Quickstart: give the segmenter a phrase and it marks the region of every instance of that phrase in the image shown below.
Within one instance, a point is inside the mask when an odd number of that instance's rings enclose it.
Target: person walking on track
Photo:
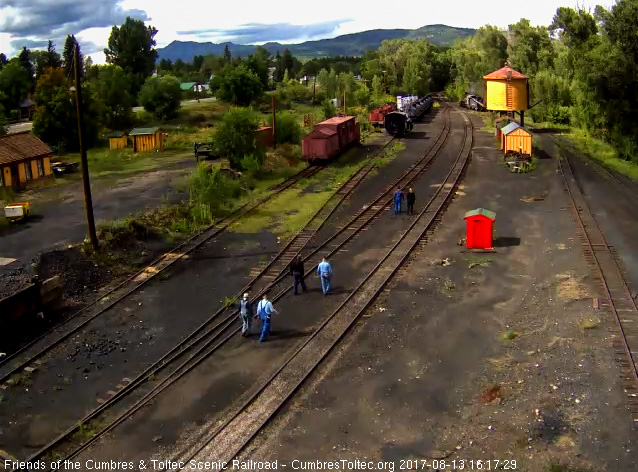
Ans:
[[[409,188],[406,196],[407,210],[407,214],[413,214],[414,212],[415,194],[412,188]]]
[[[252,304],[249,299],[249,294],[245,292],[241,301],[239,302],[240,320],[242,323],[242,337],[245,337],[249,335],[252,322],[253,314],[253,308]]]
[[[262,329],[260,337],[260,342],[264,342],[270,334],[271,330],[271,318],[273,313],[278,313],[276,309],[273,306],[272,302],[268,300],[267,294],[264,294],[262,299],[259,303],[257,307],[257,313],[259,317],[262,322]]]
[[[400,213],[401,211],[402,202],[404,198],[404,195],[401,189],[397,188],[394,194],[394,210],[393,212],[395,215]]]
[[[322,290],[325,296],[330,291],[332,275],[333,273],[331,265],[324,257],[317,267],[317,274],[320,278],[322,287]]]
[[[307,288],[304,279],[304,267],[303,262],[299,256],[300,255],[296,255],[290,264],[290,273],[293,278],[293,291],[294,295],[298,295],[298,285],[301,285],[303,292],[307,292]]]

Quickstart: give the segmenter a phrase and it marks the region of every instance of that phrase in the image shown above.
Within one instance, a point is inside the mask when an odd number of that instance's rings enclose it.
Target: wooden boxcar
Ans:
[[[310,162],[315,162],[330,159],[342,153],[349,145],[360,142],[360,127],[359,123],[354,116],[341,116],[334,117],[317,124],[312,132],[305,137],[302,142],[302,149],[303,157]]]

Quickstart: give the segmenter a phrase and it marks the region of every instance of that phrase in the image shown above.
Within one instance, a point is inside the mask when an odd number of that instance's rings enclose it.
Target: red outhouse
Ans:
[[[494,212],[481,208],[479,208],[466,213],[464,218],[466,222],[466,247],[469,249],[492,249],[493,239],[493,226],[496,216]]]

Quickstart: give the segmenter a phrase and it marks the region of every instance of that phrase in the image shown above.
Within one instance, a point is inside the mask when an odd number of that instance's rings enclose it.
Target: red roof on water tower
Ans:
[[[483,79],[507,79],[507,75],[511,70],[511,79],[528,79],[529,77],[515,70],[508,66],[505,66],[484,76]]]

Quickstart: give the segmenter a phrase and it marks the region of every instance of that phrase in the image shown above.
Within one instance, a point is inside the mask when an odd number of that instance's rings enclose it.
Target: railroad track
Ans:
[[[638,367],[636,363],[638,355],[638,308],[630,290],[616,253],[608,243],[585,198],[582,189],[575,177],[569,159],[569,154],[565,153],[564,157],[559,158],[559,168],[562,174],[575,219],[579,227],[579,234],[586,260],[594,273],[603,295],[601,306],[607,309],[613,316],[618,328],[619,336],[614,336],[613,345],[616,360],[620,363],[622,385],[627,396],[634,426],[638,429]]]
[[[102,314],[136,291],[159,274],[212,238],[217,236],[228,229],[232,224],[291,187],[303,179],[308,178],[318,173],[324,167],[307,167],[279,184],[271,188],[271,193],[253,202],[247,203],[236,209],[228,216],[199,232],[170,251],[157,258],[146,267],[127,278],[94,300],[70,317],[63,323],[52,328],[11,355],[4,358],[0,365],[0,384],[28,366]],[[49,342],[50,337],[58,335],[53,341]]]
[[[266,425],[286,402],[290,400],[296,392],[351,328],[397,272],[402,265],[419,245],[421,238],[430,230],[453,195],[468,163],[473,141],[472,124],[464,114],[466,123],[463,145],[452,167],[439,187],[415,220],[376,266],[347,298],[280,367],[272,376],[225,421],[213,430],[202,433],[196,441],[196,445],[170,459],[175,462],[187,463],[192,460],[198,461],[215,461],[219,463],[230,463]]]
[[[137,411],[153,398],[172,385],[222,346],[237,333],[237,311],[221,308],[177,346],[77,423],[33,455],[27,460],[34,461],[46,456],[54,449],[58,458],[62,449],[66,455],[63,460],[73,458]],[[285,270],[294,256],[303,252],[308,243],[354,188],[375,166],[374,162],[363,166],[348,179],[312,218],[304,230],[297,234],[249,284],[237,293],[236,297],[251,289],[254,302],[264,293],[277,292],[271,299],[276,302],[290,289]],[[449,112],[447,108],[445,116],[445,127],[421,159],[415,163],[395,182],[377,196],[372,205],[357,213],[349,222],[326,241],[302,256],[305,262],[329,244],[333,243],[329,257],[343,247],[356,234],[355,227],[359,231],[380,214],[391,200],[391,193],[398,183],[408,184],[419,176],[429,165],[447,138],[450,131]],[[79,447],[75,446],[78,440],[74,436],[81,426],[92,421],[102,424],[100,432]],[[109,422],[97,419],[127,395],[133,404],[123,411],[116,412],[119,416]],[[180,364],[174,365],[183,357],[187,357]],[[339,237],[340,243],[334,245],[334,240]],[[163,372],[167,367],[171,367],[170,372]],[[313,268],[304,275],[312,274]],[[393,138],[384,147],[392,143]],[[383,203],[376,204],[383,199]]]

